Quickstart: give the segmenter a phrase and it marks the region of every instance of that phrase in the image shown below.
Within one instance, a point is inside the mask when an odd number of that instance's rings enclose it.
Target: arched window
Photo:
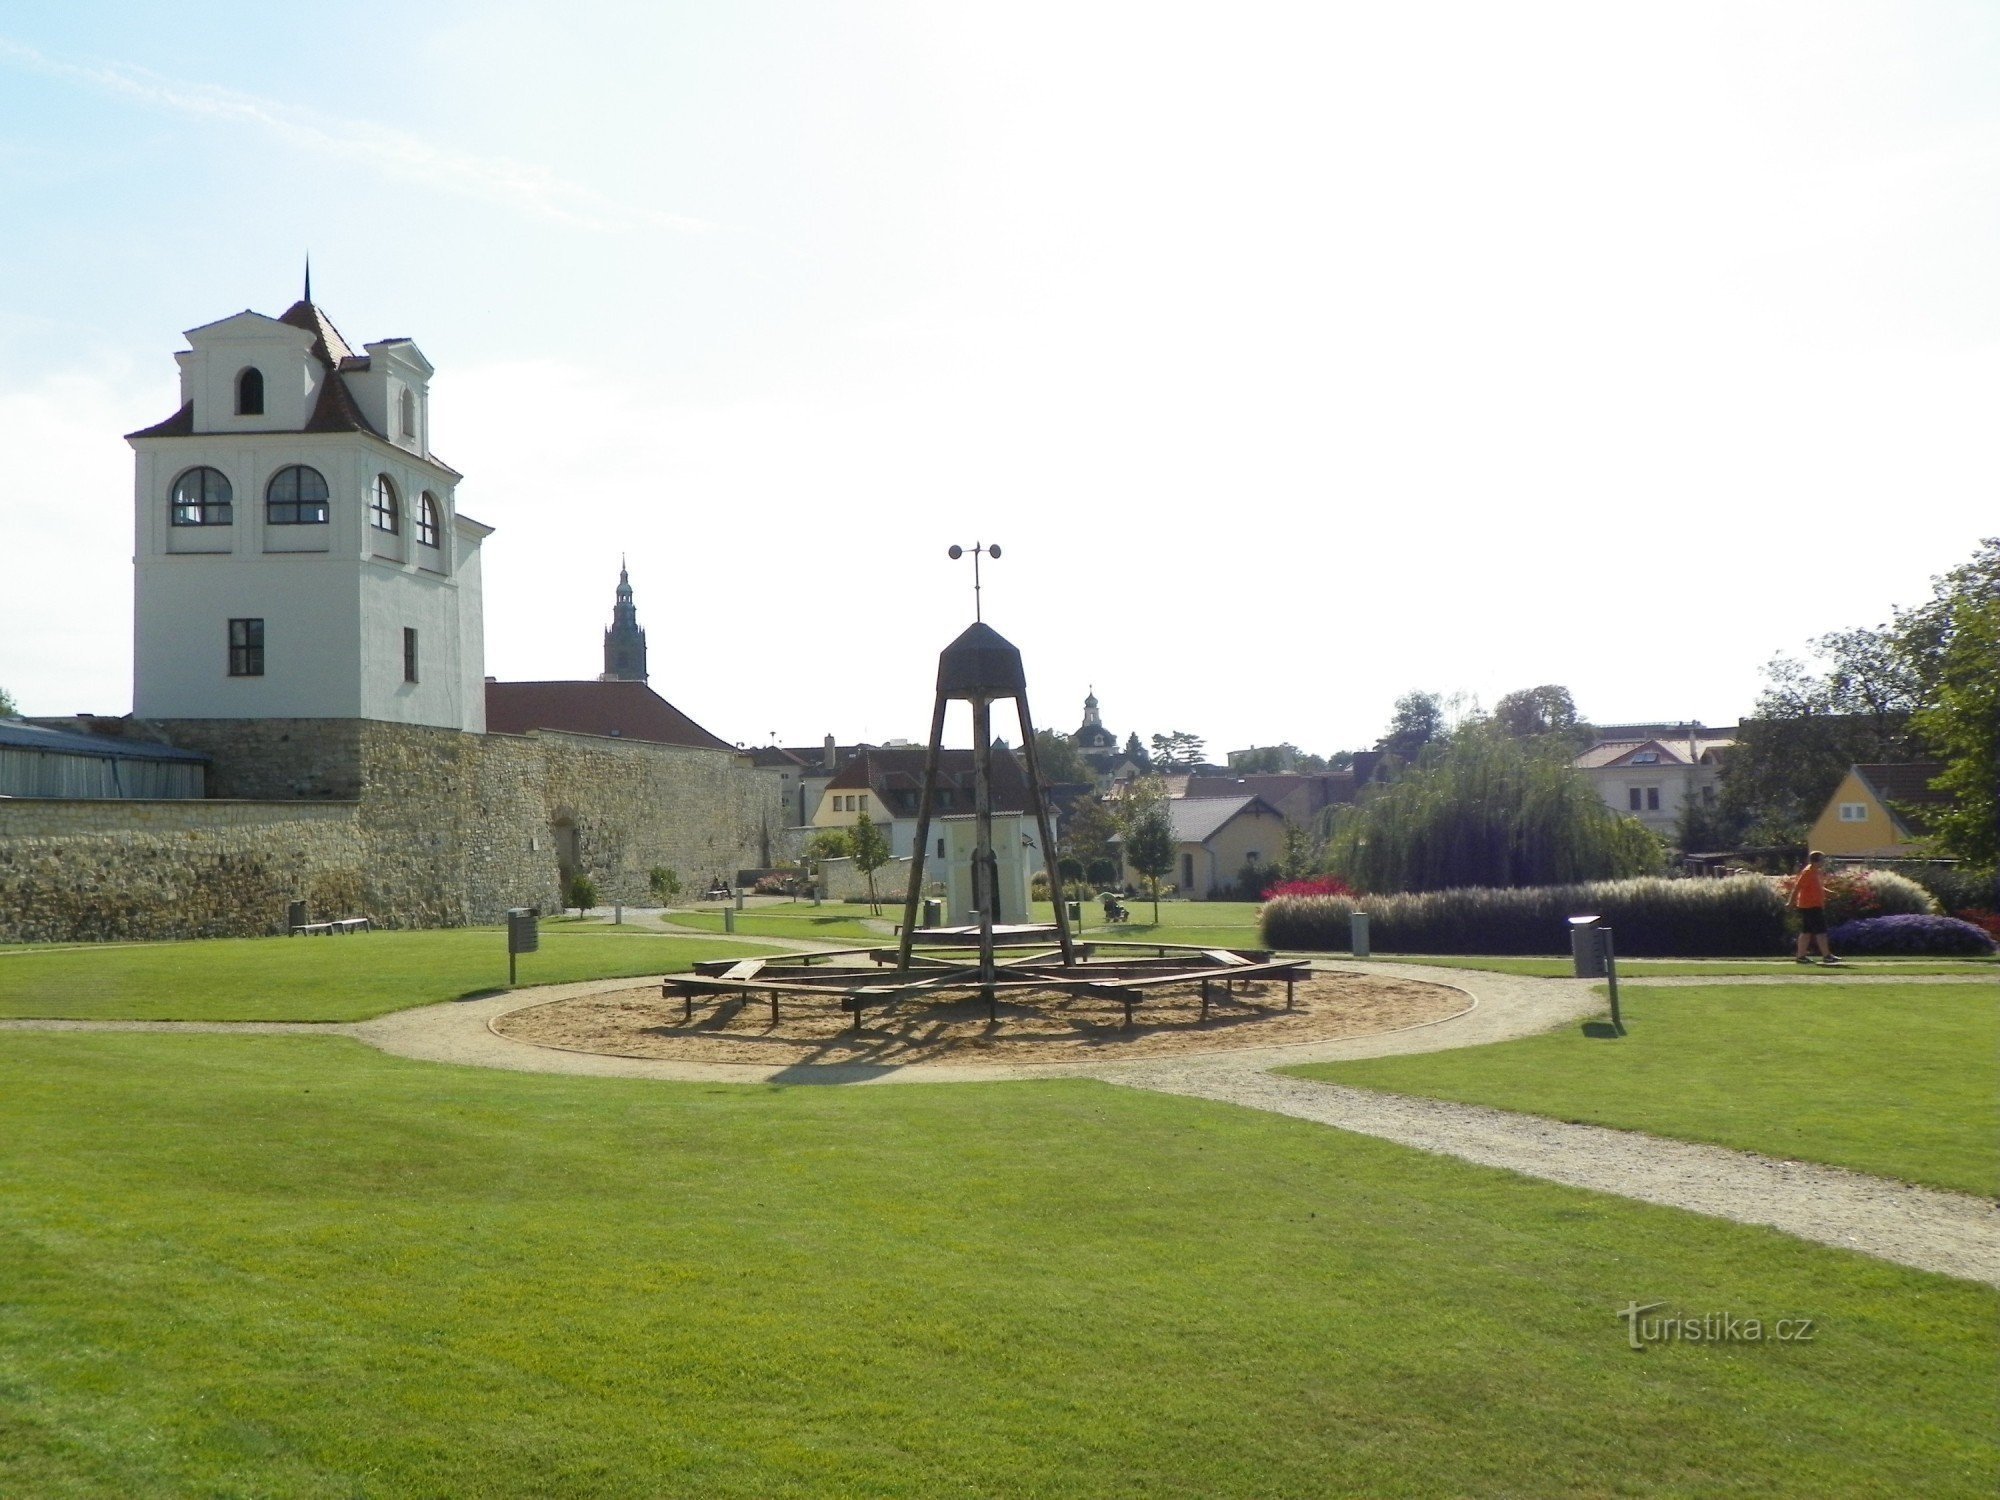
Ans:
[[[434,549],[440,547],[441,529],[441,509],[435,496],[429,490],[421,493],[418,520],[418,542],[422,546]]]
[[[243,370],[237,378],[236,393],[236,412],[240,415],[264,415],[264,380],[260,371],[254,366]]]
[[[380,474],[375,482],[370,505],[370,517],[372,525],[377,529],[392,534],[400,534],[401,509],[398,495],[393,482],[386,474]]]
[[[405,387],[401,391],[399,404],[400,434],[403,438],[414,439],[417,434],[417,407],[415,395],[409,388]]]
[[[171,521],[174,526],[230,525],[233,519],[233,494],[229,481],[221,472],[211,467],[203,466],[188,470],[174,484],[171,500]]]
[[[322,475],[310,467],[294,465],[280,470],[267,486],[266,519],[268,525],[324,524],[328,523],[328,487]]]

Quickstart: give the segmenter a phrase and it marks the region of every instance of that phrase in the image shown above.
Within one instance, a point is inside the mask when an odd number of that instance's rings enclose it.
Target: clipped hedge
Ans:
[[[1838,926],[1829,934],[1829,942],[1841,952],[1856,955],[1883,954],[1910,954],[1940,956],[1988,956],[1996,950],[1994,939],[1974,924],[1947,916],[1903,914],[1849,921]]]
[[[1328,897],[1283,898],[1267,903],[1261,915],[1262,942],[1269,948],[1343,953],[1349,948],[1351,914],[1358,909],[1370,914],[1370,946],[1378,951],[1413,954],[1564,955],[1570,951],[1569,916],[1599,914],[1613,927],[1616,952],[1631,957],[1767,957],[1789,951],[1788,914],[1783,895],[1766,877],[1741,876],[1723,880],[1645,878],[1511,889],[1473,888],[1352,898]]]

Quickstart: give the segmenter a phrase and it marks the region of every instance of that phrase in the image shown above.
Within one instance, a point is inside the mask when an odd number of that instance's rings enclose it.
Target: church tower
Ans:
[[[277,319],[248,310],[189,331],[179,363],[180,407],[162,423],[126,435],[135,453],[135,715],[153,720],[370,720],[483,733],[485,715],[480,546],[491,529],[457,511],[457,474],[430,449],[429,362],[409,338],[389,338],[354,351],[311,297],[309,278],[304,296]]]
[[[645,632],[638,624],[628,573],[621,557],[621,569],[616,590],[612,624],[604,636],[604,669],[601,679],[607,681],[624,680],[645,682],[648,677]]]
[[[1098,701],[1092,687],[1084,702],[1084,715],[1082,724],[1071,738],[1077,748],[1087,753],[1092,751],[1115,750],[1118,742],[1116,736],[1105,728],[1101,721]]]

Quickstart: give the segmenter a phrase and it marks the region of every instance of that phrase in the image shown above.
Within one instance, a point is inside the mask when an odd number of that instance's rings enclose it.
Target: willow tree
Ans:
[[[1585,778],[1574,770],[1567,746],[1549,741],[1517,740],[1488,727],[1470,727],[1427,749],[1419,763],[1358,804],[1336,810],[1328,831],[1328,868],[1361,889],[1376,892],[1433,890],[1469,886],[1529,886],[1656,873],[1664,863],[1664,846],[1645,826],[1608,808]]]

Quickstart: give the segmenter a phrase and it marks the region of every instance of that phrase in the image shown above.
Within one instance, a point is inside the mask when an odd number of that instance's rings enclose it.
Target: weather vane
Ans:
[[[960,559],[969,550],[974,562],[975,622],[981,622],[983,618],[981,611],[980,559],[983,554],[997,561],[1001,555],[1001,548],[996,544],[976,543],[970,550],[955,544],[948,548],[948,556],[954,560]]]

